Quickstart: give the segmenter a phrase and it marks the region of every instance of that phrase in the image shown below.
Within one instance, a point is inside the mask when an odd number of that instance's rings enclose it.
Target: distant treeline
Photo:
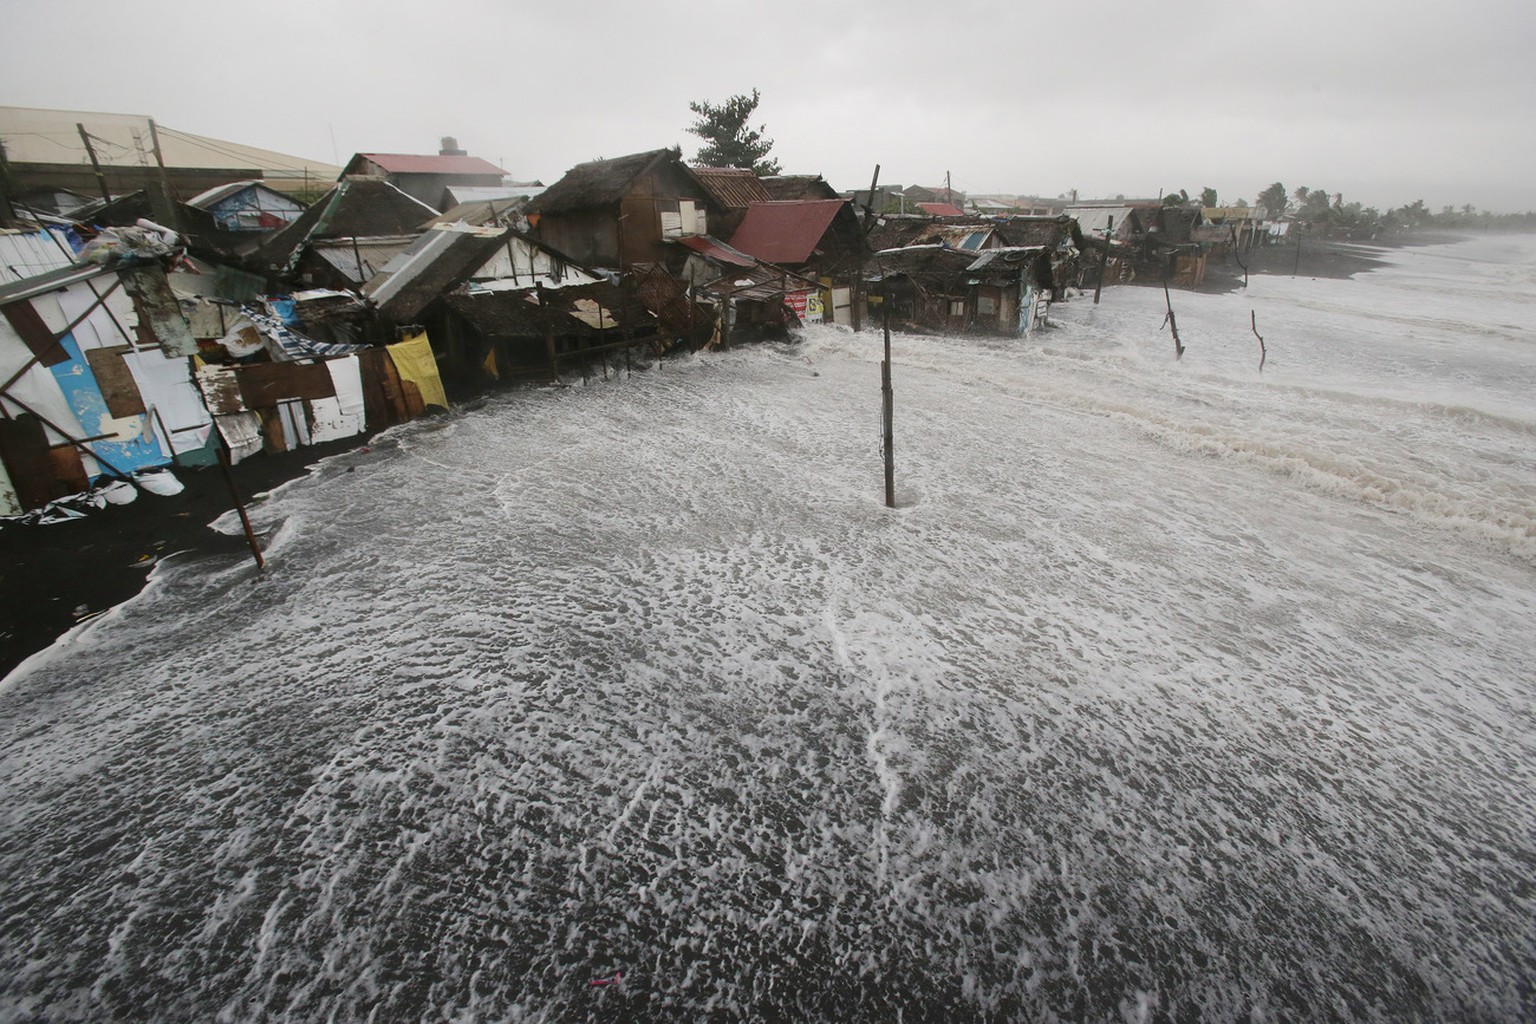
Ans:
[[[1299,187],[1289,193],[1281,182],[1275,182],[1259,194],[1257,201],[1273,217],[1289,214],[1302,223],[1310,233],[1333,237],[1364,237],[1428,229],[1471,230],[1536,231],[1536,212],[1502,214],[1478,210],[1470,204],[1459,207],[1445,205],[1436,213],[1421,200],[1385,211],[1356,202],[1345,202],[1342,194],[1319,188]]]

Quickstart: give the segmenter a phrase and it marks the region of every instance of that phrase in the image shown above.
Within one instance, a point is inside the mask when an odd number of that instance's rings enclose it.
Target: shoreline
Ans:
[[[1297,242],[1260,246],[1241,256],[1249,276],[1286,276],[1319,279],[1347,279],[1386,265],[1385,255],[1393,250],[1466,241],[1475,236],[1455,233],[1427,233],[1422,235],[1365,241],[1301,238],[1299,253]],[[1244,268],[1230,253],[1221,262],[1208,265],[1205,282],[1194,291],[1206,293],[1223,294],[1244,288]]]
[[[226,554],[250,558],[245,535],[219,533],[210,524],[235,507],[222,474],[216,466],[173,470],[185,490],[169,497],[142,492],[132,503],[93,510],[80,519],[46,525],[0,522],[0,682],[30,656],[51,646],[74,627],[142,593],[153,567],[169,556],[198,558]],[[248,507],[259,503],[269,492],[308,473],[315,464],[328,457],[369,446],[369,437],[361,436],[277,454],[259,453],[231,467],[237,490]]]

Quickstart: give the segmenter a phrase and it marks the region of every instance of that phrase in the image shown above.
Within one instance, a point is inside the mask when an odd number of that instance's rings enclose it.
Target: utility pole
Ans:
[[[162,209],[155,212],[164,225],[176,231],[181,231],[181,219],[163,157],[156,124],[153,118],[149,118],[148,123],[151,136],[153,153],[159,169],[159,177],[163,202]]]
[[[894,401],[892,382],[891,357],[890,305],[887,279],[882,267],[881,280],[882,314],[884,333],[884,359],[882,363],[882,427],[885,491],[885,505],[890,508],[895,508],[893,415]]]
[[[1109,214],[1107,218],[1107,225],[1105,230],[1104,251],[1101,260],[1100,272],[1096,284],[1094,296],[1094,305],[1099,304],[1104,278],[1107,273],[1113,227],[1113,215]]]
[[[875,215],[872,209],[879,178],[880,165],[876,163],[864,206],[863,234],[860,240],[857,263],[856,276],[851,293],[851,314],[855,333],[862,329],[862,308],[864,304],[863,291],[864,252],[867,247],[866,240],[875,222]]]
[[[107,202],[112,201],[106,178],[90,140],[90,137],[82,123],[77,122],[76,126],[81,138],[96,177],[103,200]]]
[[[953,201],[953,196],[951,179],[951,175],[949,171],[946,171],[945,179],[946,185],[946,203],[952,205]]]

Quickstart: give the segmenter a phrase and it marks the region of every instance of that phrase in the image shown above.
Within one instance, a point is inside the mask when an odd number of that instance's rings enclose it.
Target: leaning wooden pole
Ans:
[[[892,382],[891,359],[890,304],[885,276],[882,267],[881,302],[884,337],[884,359],[882,363],[882,412],[885,500],[886,507],[896,508],[894,477],[894,443],[893,424],[894,400]]]
[[[256,564],[259,571],[264,571],[264,558],[257,540],[245,506],[239,494],[231,469],[231,459],[228,447],[221,436],[216,446],[219,463],[223,476],[241,522],[245,536]],[[218,431],[219,427],[215,425],[213,430]]]
[[[880,174],[880,166],[878,162],[874,167],[869,191],[864,206],[865,219],[862,226],[863,232],[858,250],[855,276],[850,292],[852,325],[855,331],[862,330],[862,313],[866,303],[864,292],[864,256],[868,247],[866,241],[874,223],[874,214],[872,208]]]
[[[1101,258],[1098,278],[1096,284],[1093,301],[1095,305],[1099,304],[1104,278],[1107,272],[1111,246],[1111,240],[1113,229],[1113,215],[1108,215],[1104,243],[1104,250]]]
[[[1176,352],[1176,360],[1181,360],[1185,350],[1178,332],[1175,313],[1172,307],[1168,287],[1167,275],[1165,274],[1163,282],[1167,312],[1165,320],[1165,324],[1170,327],[1175,344]]]
[[[1256,311],[1250,310],[1252,332],[1258,340],[1261,352],[1261,359],[1257,370],[1262,373],[1267,356],[1267,351],[1263,337],[1257,332],[1256,323]]]

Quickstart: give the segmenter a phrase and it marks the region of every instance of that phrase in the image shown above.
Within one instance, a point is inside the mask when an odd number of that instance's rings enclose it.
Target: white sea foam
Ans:
[[[1453,290],[1511,259],[1536,266],[1531,242],[1492,241],[1395,255],[1396,266],[1347,283],[1255,279],[1248,296],[1174,295],[1188,354],[1174,363],[1156,290],[1121,289],[1056,308],[1057,329],[1025,342],[896,337],[898,510],[881,505],[877,334],[814,329],[801,344],[703,354],[589,386],[514,392],[438,421],[408,425],[280,490],[251,510],[270,546],[271,570],[259,579],[243,560],[161,563],[147,592],[16,672],[0,692],[0,1019],[309,1020],[829,1019],[1282,1020],[1520,1019],[1533,1013],[1533,630],[1531,350],[1504,285],[1458,306]],[[1260,376],[1248,310],[1271,348]],[[1499,331],[1464,334],[1485,312]]]

